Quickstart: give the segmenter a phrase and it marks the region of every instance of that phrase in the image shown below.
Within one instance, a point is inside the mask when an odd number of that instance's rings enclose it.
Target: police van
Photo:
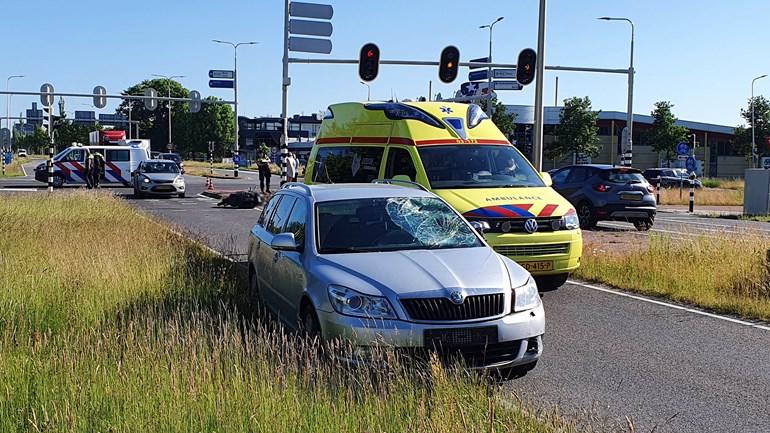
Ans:
[[[570,272],[578,268],[582,252],[582,236],[575,208],[551,187],[549,173],[538,173],[532,165],[506,138],[478,105],[442,102],[366,102],[336,104],[329,107],[310,155],[304,178],[306,183],[334,183],[367,182],[380,178],[404,179],[419,183],[441,197],[471,221],[478,221],[485,229],[485,239],[497,252],[514,260],[534,275],[541,290],[553,289],[562,285]]]
[[[97,151],[103,155],[105,163],[100,183],[122,184],[126,186],[131,186],[131,173],[136,170],[140,162],[150,158],[150,141],[146,139],[137,139],[135,140],[120,140],[118,145],[106,145],[88,146],[76,145],[68,147],[54,156],[53,161],[54,170],[53,177],[53,186],[58,188],[66,184],[86,184],[86,159],[91,152]],[[35,170],[35,179],[41,182],[48,183],[48,172],[47,163],[40,163]]]

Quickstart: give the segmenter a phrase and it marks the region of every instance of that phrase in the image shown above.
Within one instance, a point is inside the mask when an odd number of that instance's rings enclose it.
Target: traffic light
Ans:
[[[377,45],[373,43],[367,43],[361,48],[359,60],[359,77],[364,81],[372,81],[377,77],[380,57],[380,51]]]
[[[459,50],[453,46],[447,46],[442,50],[439,65],[439,79],[445,83],[451,83],[456,79],[459,69]]]
[[[49,111],[54,109],[51,107],[44,106],[43,110],[42,121],[42,127],[49,136],[51,132],[51,128],[49,124],[49,115],[53,114]]]
[[[527,85],[534,81],[536,69],[536,54],[534,50],[528,48],[523,50],[519,53],[516,70],[516,80],[523,85]]]

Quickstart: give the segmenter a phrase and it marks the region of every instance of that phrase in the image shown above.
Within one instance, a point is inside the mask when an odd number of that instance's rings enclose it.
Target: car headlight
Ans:
[[[514,293],[514,304],[513,308],[514,312],[518,312],[536,308],[541,305],[541,300],[535,280],[530,276],[524,285],[513,289]]]
[[[397,318],[389,302],[386,298],[367,295],[362,294],[346,287],[331,285],[328,288],[329,297],[332,305],[337,312],[345,315],[370,318],[385,319],[395,319]]]
[[[174,179],[174,183],[179,184],[184,183],[184,178],[182,176],[178,176]]]
[[[145,183],[149,183],[150,181],[150,179],[146,177],[145,177],[141,180]]]
[[[570,209],[562,218],[562,227],[569,229],[575,229],[579,228],[579,218],[577,214],[574,209]]]

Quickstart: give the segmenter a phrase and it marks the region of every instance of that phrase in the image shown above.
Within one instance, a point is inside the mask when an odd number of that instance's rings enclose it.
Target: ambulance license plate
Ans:
[[[533,261],[531,262],[518,262],[518,264],[528,271],[532,272],[533,271],[548,271],[553,270],[553,261]]]

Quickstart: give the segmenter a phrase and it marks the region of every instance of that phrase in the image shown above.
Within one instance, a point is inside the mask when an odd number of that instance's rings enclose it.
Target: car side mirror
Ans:
[[[296,241],[293,233],[280,233],[274,237],[271,243],[271,247],[276,250],[281,251],[299,251],[300,246]]]
[[[489,224],[485,221],[471,221],[470,223],[473,228],[483,237],[485,232],[489,230],[490,230],[490,228]]]
[[[545,182],[546,186],[551,187],[553,184],[552,178],[548,172],[541,172],[540,175],[544,182]]]

